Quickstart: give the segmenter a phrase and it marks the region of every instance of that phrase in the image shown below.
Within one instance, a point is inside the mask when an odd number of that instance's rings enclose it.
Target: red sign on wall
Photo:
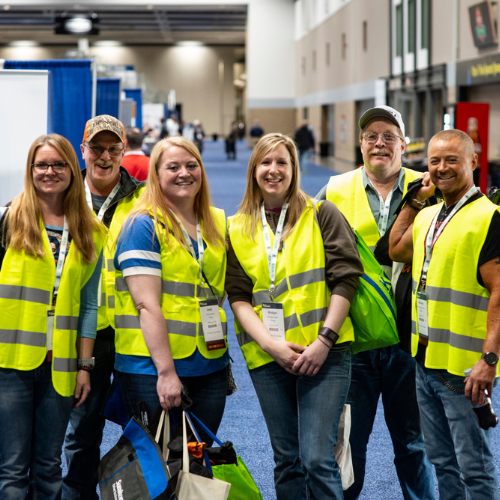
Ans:
[[[478,156],[480,169],[479,174],[479,187],[483,193],[487,193],[488,183],[488,154],[489,120],[489,103],[460,102],[456,104],[455,123],[455,128],[467,132],[474,142],[475,148],[475,152]]]

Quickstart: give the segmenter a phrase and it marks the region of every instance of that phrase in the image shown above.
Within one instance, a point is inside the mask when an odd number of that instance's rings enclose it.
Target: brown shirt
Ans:
[[[363,267],[360,260],[354,234],[346,219],[334,204],[327,200],[318,205],[318,221],[324,244],[326,281],[332,293],[343,296],[351,302],[359,286],[359,277],[364,274]],[[228,236],[227,266],[225,286],[230,304],[237,301],[252,303],[253,282],[246,274],[236,256]],[[280,212],[266,211],[266,218],[271,229],[274,233],[279,219]],[[312,251],[318,251],[314,247]],[[305,241],[304,244],[311,244]]]

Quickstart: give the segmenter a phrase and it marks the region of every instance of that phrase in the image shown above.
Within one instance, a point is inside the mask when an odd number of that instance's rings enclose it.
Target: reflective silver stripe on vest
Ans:
[[[250,343],[254,341],[253,340],[249,334],[245,331],[241,331],[243,332],[237,334],[236,337],[240,346],[241,347]]]
[[[298,319],[296,314],[295,313],[285,318],[284,319],[285,330],[288,331],[292,329],[300,326]]]
[[[101,306],[106,306],[106,294],[107,293],[103,292],[101,294]]]
[[[299,288],[308,285],[320,282],[324,282],[326,278],[324,268],[318,268],[288,276],[288,280],[292,289]],[[253,306],[260,306],[264,302],[270,302],[269,290],[262,290],[257,292],[253,293]],[[281,295],[289,290],[287,280],[283,279],[276,288],[274,295],[275,300]]]
[[[303,328],[314,324],[324,320],[326,316],[327,308],[321,308],[305,312],[300,317]]]
[[[36,288],[14,285],[1,284],[0,287],[0,299],[5,299],[20,300],[30,302],[38,303],[46,305],[50,305],[51,301],[51,295],[50,291],[43,290]]]
[[[454,305],[462,306],[481,311],[486,312],[488,308],[489,298],[466,292],[454,290],[449,288],[433,287],[427,287],[427,291],[428,299],[438,302],[446,302],[451,303]]]
[[[178,296],[187,297],[194,297],[195,291],[195,285],[190,283],[181,282],[167,281],[162,280],[162,293]]]
[[[59,372],[77,372],[77,359],[71,358],[65,358],[53,357],[53,370]]]
[[[108,308],[110,308],[114,309],[115,307],[115,299],[114,295],[110,295],[109,297],[108,295]]]
[[[114,259],[107,259],[107,266],[108,272],[114,272],[115,270],[114,263]]]
[[[472,352],[481,353],[483,349],[484,339],[479,338],[475,338],[457,334],[446,329],[429,328],[429,342],[440,343],[444,343],[448,344],[452,347]]]
[[[36,347],[46,347],[46,334],[44,333],[18,330],[14,330],[0,329],[0,344],[13,344],[29,346]]]
[[[412,292],[415,292],[417,288],[417,283],[413,278],[412,280]]]
[[[411,333],[413,334],[417,334],[417,330],[416,321],[412,320],[411,325]]]
[[[195,337],[197,324],[188,322],[166,319],[166,324],[168,332],[174,334],[190,337]],[[139,316],[131,315],[115,315],[115,329],[141,329],[140,325]],[[227,323],[223,321],[222,325],[225,335],[227,332]],[[202,334],[202,324],[199,322],[199,330],[201,336]]]
[[[127,286],[125,278],[117,278],[119,277],[115,278],[115,290],[119,292],[129,292],[128,286]]]
[[[227,334],[227,322],[221,322],[222,327],[224,335],[226,336]],[[204,335],[203,328],[203,326],[201,322],[199,325],[199,334],[200,336]]]
[[[79,318],[78,317],[70,316],[57,316],[56,319],[56,329],[63,330],[77,330]]]

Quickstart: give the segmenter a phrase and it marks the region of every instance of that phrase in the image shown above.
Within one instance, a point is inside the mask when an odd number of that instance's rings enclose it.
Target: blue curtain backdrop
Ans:
[[[81,158],[80,149],[86,121],[91,118],[92,87],[91,60],[52,60],[30,61],[13,61],[7,60],[4,65],[4,69],[47,70],[51,71],[53,94],[52,110],[49,108],[49,117],[52,111],[53,122],[48,131],[57,133],[67,138],[72,144],[76,151],[80,161],[80,165],[83,169],[84,163]]]
[[[142,119],[142,88],[123,88],[126,95],[126,98],[130,98],[134,100],[136,104],[136,126],[142,131],[143,124]]]
[[[100,115],[105,114],[110,115],[116,118],[119,118],[120,90],[120,78],[97,78],[97,92],[96,115]]]

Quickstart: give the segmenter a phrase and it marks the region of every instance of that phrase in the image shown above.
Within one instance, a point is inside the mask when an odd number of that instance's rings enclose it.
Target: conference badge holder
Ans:
[[[276,302],[262,302],[262,317],[263,323],[271,336],[276,340],[286,340],[285,335],[284,315],[283,304]]]
[[[428,316],[427,307],[427,296],[425,292],[417,292],[417,302],[418,324],[418,334],[424,337],[428,338],[429,334],[428,333],[428,325],[427,320]]]
[[[226,346],[224,338],[224,333],[222,327],[218,302],[216,298],[201,300],[199,301],[203,331],[204,338],[208,351],[225,348]]]

